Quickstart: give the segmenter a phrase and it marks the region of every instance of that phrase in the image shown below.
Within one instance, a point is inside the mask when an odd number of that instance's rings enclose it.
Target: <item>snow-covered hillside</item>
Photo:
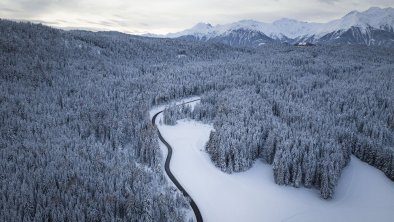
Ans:
[[[394,41],[394,8],[383,8],[373,7],[363,12],[353,11],[339,19],[324,23],[314,23],[306,22],[285,18],[280,19],[271,23],[267,23],[251,20],[243,20],[234,23],[221,25],[220,24],[213,26],[207,23],[200,23],[189,29],[176,33],[170,33],[162,37],[177,38],[183,38],[207,41],[221,42],[234,45],[250,45],[255,46],[261,43],[276,42],[283,42],[296,43],[302,41],[307,41],[315,43],[350,43],[372,45],[393,44],[389,42]],[[346,31],[353,29],[351,36],[346,35]],[[259,41],[255,37],[260,35],[264,41]],[[376,36],[375,41],[369,41]],[[355,28],[357,32],[353,34]],[[381,32],[386,32],[383,36]],[[266,37],[270,38],[268,41]]]
[[[373,7],[363,12],[353,11],[349,13],[340,19],[332,21],[322,25],[316,30],[315,34],[321,35],[340,30],[347,30],[353,27],[361,28],[365,33],[368,28],[380,29],[385,30],[389,30],[393,31],[394,23],[394,8],[386,8],[382,9],[377,7]]]

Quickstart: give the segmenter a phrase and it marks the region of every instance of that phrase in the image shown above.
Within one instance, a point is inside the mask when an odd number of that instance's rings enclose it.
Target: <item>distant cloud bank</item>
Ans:
[[[353,10],[364,10],[372,6],[385,7],[394,7],[394,0],[301,0],[297,1],[291,0],[201,0],[197,1],[191,0],[135,0],[131,1],[123,0],[114,0],[108,1],[100,0],[0,0],[0,18],[16,20],[28,20],[66,29],[75,28],[94,30],[112,30],[135,34],[148,33],[162,34],[182,30],[200,22],[209,22],[215,24],[232,22],[244,19],[251,19],[268,22],[284,17],[306,21],[323,22],[339,17]]]

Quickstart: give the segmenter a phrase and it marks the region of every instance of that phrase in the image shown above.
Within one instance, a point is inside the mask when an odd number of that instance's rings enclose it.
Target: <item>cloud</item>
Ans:
[[[44,16],[48,13],[59,10],[70,9],[74,6],[76,6],[76,0],[1,0],[0,4],[0,8],[7,8],[9,12],[13,12],[14,16],[17,16],[26,18]]]
[[[331,4],[333,4],[340,1],[341,0],[318,0],[324,3]]]
[[[243,19],[254,19],[260,21],[269,22],[284,17],[307,21],[325,22],[342,16],[353,10],[363,11],[372,6],[378,6],[383,7],[394,6],[394,0],[301,0],[297,1],[291,0],[213,0],[130,0],[36,0],[0,0],[0,17],[10,19],[21,19],[33,21],[41,21],[45,24],[61,27],[75,27],[88,28],[92,30],[113,30],[140,33],[142,32],[161,33],[173,32],[188,28],[199,22],[204,21],[214,24],[220,24],[233,22]]]
[[[5,12],[9,12],[13,13],[17,12],[17,10],[5,7],[1,7],[0,10],[1,11]]]

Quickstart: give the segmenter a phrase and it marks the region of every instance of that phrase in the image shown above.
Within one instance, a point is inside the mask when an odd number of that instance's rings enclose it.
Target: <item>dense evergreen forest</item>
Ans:
[[[204,94],[200,103],[191,111],[190,107],[169,107],[164,112],[164,124],[174,125],[177,119],[189,117],[214,124],[215,131],[211,133],[206,149],[214,163],[222,170],[229,173],[248,170],[258,158],[272,165],[275,182],[282,185],[313,187],[319,189],[323,198],[330,198],[334,195],[335,187],[343,169],[349,163],[351,154],[384,172],[390,179],[394,181],[394,53],[392,49],[339,46],[335,47],[315,47],[299,49],[284,47],[265,48],[241,62],[230,65],[220,81],[229,83],[224,87],[219,87]]]
[[[332,196],[337,182],[352,153],[362,160],[382,170],[389,178],[394,179],[394,50],[390,49],[358,46],[322,46],[299,48],[287,45],[273,45],[256,48],[235,48],[219,44],[195,43],[178,40],[146,38],[113,32],[63,31],[40,25],[0,20],[0,167],[0,221],[187,221],[190,207],[186,199],[168,183],[163,171],[163,159],[158,144],[156,129],[151,125],[148,112],[152,106],[188,96],[200,95],[203,101],[193,110],[188,108],[165,110],[166,123],[175,125],[176,119],[187,117],[213,123],[215,128],[206,147],[214,163],[224,172],[246,171],[259,158],[273,165],[275,181],[279,184],[319,188],[324,199]]]
[[[218,58],[229,49],[180,43],[169,40],[153,40],[116,33],[96,33],[79,31],[67,32],[39,25],[0,21],[0,91],[0,131],[1,135],[0,144],[0,221],[183,221],[187,220],[185,212],[190,207],[181,194],[168,184],[162,168],[163,162],[155,130],[151,124],[148,114],[150,107],[158,102],[164,102],[177,96],[184,96],[197,93],[193,88],[183,88],[166,80],[165,76],[169,69],[184,69],[186,63]],[[180,61],[177,56],[187,50],[197,53]],[[172,95],[163,91],[161,85],[165,81],[171,88],[167,90],[178,90]]]

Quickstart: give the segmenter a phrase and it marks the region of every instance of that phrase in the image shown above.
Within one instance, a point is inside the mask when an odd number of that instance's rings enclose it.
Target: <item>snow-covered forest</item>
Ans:
[[[298,48],[290,45],[267,45],[257,49],[232,47],[220,44],[193,42],[171,39],[158,39],[134,36],[113,32],[64,31],[38,25],[0,20],[0,167],[0,221],[185,221],[190,207],[186,199],[168,183],[163,170],[163,158],[160,151],[155,127],[151,124],[148,111],[151,107],[184,97],[198,95],[203,99],[193,110],[185,106],[180,112],[173,108],[164,112],[165,123],[174,124],[177,118],[189,116],[196,119],[214,123],[214,129],[206,148],[214,163],[222,170],[230,173],[247,170],[260,157],[272,165],[276,183],[296,186],[317,187],[325,199],[334,195],[336,183],[352,154],[383,171],[389,178],[394,179],[394,49],[357,46],[322,46]]]
[[[261,53],[260,57],[252,57],[247,63],[235,64],[239,66],[228,71],[230,76],[223,77],[223,81],[228,80],[228,84],[235,83],[204,94],[202,101],[192,112],[186,107],[171,107],[164,112],[164,124],[174,124],[175,120],[188,116],[196,119],[214,123],[215,131],[211,133],[206,149],[214,163],[222,170],[230,173],[244,171],[250,168],[256,159],[261,158],[273,166],[274,177],[276,184],[319,188],[322,198],[332,198],[342,170],[348,163],[352,154],[383,171],[390,179],[394,180],[394,80],[393,51],[351,47],[323,48],[316,47],[303,50],[283,49]],[[273,57],[269,57],[266,53],[272,53]]]

